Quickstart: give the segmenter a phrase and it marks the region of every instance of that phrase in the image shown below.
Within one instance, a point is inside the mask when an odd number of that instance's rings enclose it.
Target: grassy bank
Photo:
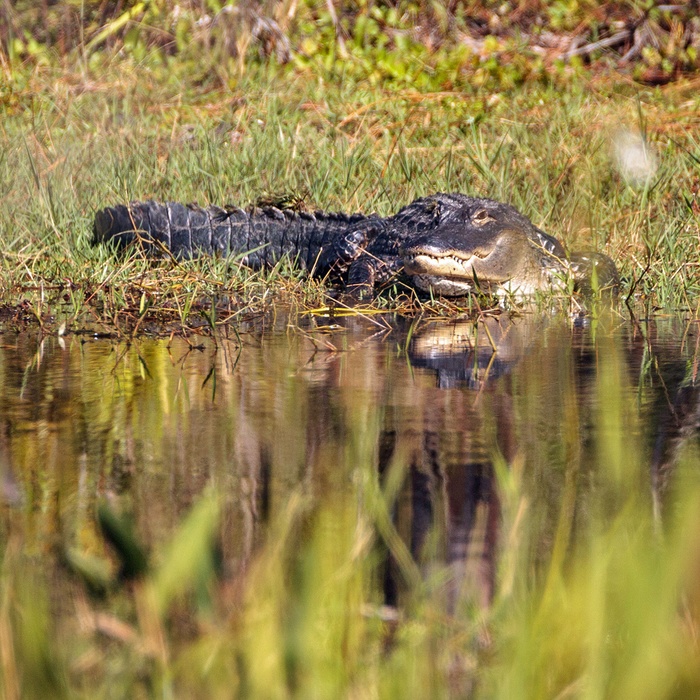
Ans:
[[[188,202],[248,204],[267,194],[300,196],[307,207],[390,213],[419,196],[442,190],[490,196],[513,204],[572,249],[596,248],[613,256],[625,279],[622,295],[647,312],[660,307],[698,311],[700,276],[697,264],[699,164],[697,79],[690,73],[659,89],[634,81],[630,72],[609,72],[614,63],[548,60],[538,70],[535,56],[514,44],[479,53],[466,39],[480,15],[500,41],[513,41],[518,29],[569,32],[585,26],[593,41],[627,13],[634,32],[683,28],[688,72],[697,13],[634,8],[612,3],[603,16],[584,4],[566,9],[559,3],[519,4],[520,23],[491,20],[503,9],[463,7],[445,24],[426,7],[390,12],[389,6],[338,7],[337,26],[327,9],[308,3],[287,7],[287,23],[282,22],[283,3],[236,20],[237,42],[213,41],[228,14],[225,8],[209,8],[220,20],[207,45],[197,27],[198,8],[151,2],[125,7],[123,15],[100,15],[93,3],[83,5],[80,34],[71,33],[58,8],[35,9],[20,2],[8,16],[2,52],[0,103],[0,231],[4,243],[0,274],[3,317],[19,324],[39,322],[48,329],[78,329],[96,323],[120,333],[144,330],[187,332],[232,318],[264,313],[273,297],[307,308],[325,306],[322,285],[306,283],[281,270],[253,276],[224,261],[152,264],[135,257],[119,259],[89,245],[93,212],[106,204],[148,198]],[[289,62],[256,51],[265,45],[251,27],[263,16],[273,19],[291,46]],[[377,301],[379,306],[414,312],[416,305],[411,295]],[[507,77],[517,55],[524,56],[525,74]],[[433,48],[424,33],[432,27],[442,38]]]
[[[415,198],[434,191],[460,191],[509,201],[572,249],[595,248],[613,256],[625,279],[623,294],[648,307],[697,309],[700,278],[697,262],[700,145],[697,136],[697,102],[693,83],[648,90],[591,79],[564,88],[533,86],[499,93],[387,91],[352,81],[331,84],[304,74],[280,75],[253,70],[233,89],[210,91],[191,86],[185,92],[128,62],[114,64],[99,75],[43,69],[34,73],[14,104],[2,104],[0,175],[0,230],[4,243],[0,281],[6,316],[38,319],[49,326],[85,324],[86,314],[106,325],[170,322],[184,328],[210,315],[212,299],[219,307],[219,320],[246,307],[260,311],[271,297],[270,287],[311,307],[324,303],[318,285],[300,285],[286,274],[252,276],[223,261],[149,264],[135,256],[124,260],[89,245],[93,212],[106,204],[136,199],[248,204],[264,194],[290,193],[303,197],[308,207],[389,214]],[[636,138],[643,138],[653,160],[640,175],[634,163],[645,162]]]

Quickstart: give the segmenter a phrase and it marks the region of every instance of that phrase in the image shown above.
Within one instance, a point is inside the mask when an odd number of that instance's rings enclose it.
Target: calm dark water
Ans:
[[[280,324],[270,330],[242,334],[239,340],[203,340],[197,349],[182,340],[140,340],[130,345],[71,336],[61,338],[4,332],[0,352],[0,466],[4,538],[13,537],[29,555],[41,557],[67,545],[89,551],[96,547],[95,505],[103,499],[134,517],[138,534],[150,548],[165,541],[205,487],[213,487],[225,503],[220,537],[226,572],[244,568],[273,520],[294,492],[321,503],[356,494],[362,470],[375,469],[398,490],[391,514],[399,533],[418,561],[433,557],[453,568],[456,589],[467,584],[484,605],[492,595],[498,553],[504,546],[499,517],[501,496],[493,465],[516,471],[541,520],[532,556],[546,553],[572,460],[577,463],[576,518],[585,520],[589,500],[595,496],[602,415],[608,401],[606,381],[632,414],[624,429],[649,469],[644,479],[629,485],[648,493],[650,507],[662,517],[679,453],[697,448],[700,419],[700,324],[671,317],[636,324],[621,318],[598,322],[528,316],[491,318],[482,323],[431,321],[382,323],[358,318],[309,321],[304,329]],[[383,575],[386,602],[400,600],[402,584],[390,561]]]

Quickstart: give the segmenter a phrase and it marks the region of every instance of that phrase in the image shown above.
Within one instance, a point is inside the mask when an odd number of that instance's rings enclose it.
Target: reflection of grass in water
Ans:
[[[513,565],[514,552],[506,553],[512,585],[494,608],[493,619],[498,661],[487,673],[487,687],[503,697],[693,697],[698,691],[697,611],[693,599],[697,596],[692,579],[698,563],[700,501],[696,478],[697,456],[690,454],[678,464],[676,478],[683,484],[663,523],[655,519],[649,471],[639,448],[640,429],[622,379],[623,364],[614,355],[614,347],[606,347],[597,390],[597,459],[588,475],[579,463],[570,465],[546,571],[541,578],[531,576],[526,558],[520,558]],[[505,521],[510,524],[510,542],[519,547],[528,545],[533,535],[521,513],[537,508],[516,488],[505,489]],[[570,491],[580,487],[586,478],[592,481],[585,511],[574,516]]]
[[[666,499],[663,522],[655,522],[647,465],[639,448],[639,426],[616,348],[601,341],[594,432],[597,447],[589,463],[581,452],[577,400],[572,382],[562,384],[560,435],[564,437],[562,473],[537,473],[559,481],[559,501],[546,504],[533,479],[532,464],[547,465],[552,446],[549,435],[532,438],[510,465],[497,466],[502,513],[501,562],[493,608],[484,611],[465,600],[451,616],[445,610],[445,572],[433,571],[422,580],[387,516],[406,466],[405,455],[396,455],[383,491],[374,467],[379,415],[360,401],[344,405],[348,428],[343,444],[327,451],[339,460],[332,468],[344,484],[321,502],[293,491],[268,531],[265,545],[238,579],[217,581],[211,547],[219,500],[212,494],[197,504],[163,553],[153,556],[146,578],[110,592],[105,601],[89,599],[77,584],[62,592],[62,608],[78,611],[78,619],[56,623],[72,630],[68,644],[50,622],[46,600],[58,597],[39,582],[11,539],[4,551],[0,608],[0,649],[5,697],[82,694],[86,697],[430,697],[475,695],[485,697],[693,697],[700,687],[697,639],[699,593],[694,577],[699,565],[697,454],[687,454],[677,466],[672,497]],[[387,547],[395,554],[406,587],[398,617],[383,609],[378,570],[379,551]]]

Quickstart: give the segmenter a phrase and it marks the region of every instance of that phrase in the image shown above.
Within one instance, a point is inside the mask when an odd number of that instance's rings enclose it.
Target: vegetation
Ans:
[[[166,69],[204,81],[230,85],[250,63],[290,64],[290,68],[343,79],[363,79],[374,85],[432,90],[459,89],[465,85],[506,86],[543,78],[562,69],[565,63],[614,65],[649,83],[666,82],[700,67],[700,20],[697,2],[673,4],[642,0],[609,2],[549,0],[420,2],[285,0],[274,2],[225,3],[218,0],[187,0],[178,4],[164,0],[141,0],[107,4],[98,0],[41,5],[21,0],[1,10],[4,21],[0,36],[10,68],[23,59],[36,64],[52,63],[56,53],[80,59],[87,70],[99,71],[114,52],[155,69]]]
[[[71,330],[98,324],[113,332],[191,332],[245,313],[262,314],[275,297],[314,308],[325,306],[322,286],[296,281],[287,274],[251,275],[224,261],[149,264],[135,256],[125,259],[89,245],[93,211],[104,205],[133,198],[247,204],[266,194],[302,196],[309,207],[389,212],[429,191],[458,190],[508,200],[572,248],[595,247],[612,255],[626,278],[623,296],[654,307],[697,309],[699,278],[696,260],[700,148],[694,129],[697,100],[692,80],[660,89],[631,83],[620,74],[602,71],[600,61],[587,71],[578,59],[541,59],[515,47],[518,25],[502,6],[459,4],[442,18],[436,6],[366,4],[338,6],[336,16],[314,4],[262,6],[250,14],[236,7],[155,2],[120,5],[118,14],[108,15],[104,3],[2,6],[7,19],[0,49],[2,63],[0,147],[0,229],[4,243],[0,281],[5,318]],[[685,31],[683,67],[692,69],[695,13],[690,4],[681,12],[619,2],[601,13],[583,3],[532,3],[519,3],[515,15],[533,29],[543,17],[552,31],[565,32],[575,25],[600,36],[603,19],[626,16]],[[498,38],[512,48],[489,57],[466,44],[467,30],[490,16]],[[253,29],[268,17],[290,46],[288,61],[284,64]],[[378,303],[411,312],[416,307],[409,294]],[[223,35],[228,16],[237,17],[236,41]],[[513,74],[522,59],[528,70]]]
[[[280,194],[300,197],[312,208],[391,212],[429,191],[462,191],[509,201],[573,249],[592,247],[612,255],[624,276],[623,298],[644,317],[662,309],[700,317],[699,217],[700,167],[697,3],[552,1],[460,2],[299,2],[225,5],[214,0],[41,3],[19,0],[0,5],[0,317],[4,328],[32,325],[62,344],[67,334],[97,331],[121,337],[209,334],[219,341],[282,304],[307,311],[327,310],[327,287],[284,267],[256,275],[227,260],[151,261],[90,246],[94,210],[111,203],[143,198],[241,204]],[[677,458],[669,515],[661,522],[646,492],[628,486],[649,480],[633,395],[618,347],[601,345],[594,457],[584,461],[573,373],[564,372],[556,430],[535,432],[510,465],[495,449],[504,541],[493,605],[485,609],[467,600],[450,609],[445,591],[451,572],[438,564],[426,574],[407,554],[390,516],[408,466],[400,454],[384,482],[377,475],[375,454],[383,409],[377,404],[347,407],[341,436],[330,437],[317,460],[345,484],[330,501],[299,489],[291,492],[245,571],[234,577],[220,571],[217,533],[223,521],[222,496],[207,491],[168,540],[156,542],[149,557],[117,507],[103,505],[66,536],[57,526],[46,549],[64,568],[59,587],[20,540],[21,516],[3,511],[0,581],[0,662],[4,697],[585,697],[692,697],[698,694],[698,453],[689,448]],[[368,309],[460,315],[483,307],[483,301],[418,301],[409,290],[391,289]],[[384,608],[377,564],[388,549],[398,563],[405,586],[401,609]],[[571,498],[586,484],[589,502],[575,528]],[[536,486],[551,479],[556,461],[560,500],[546,499]],[[141,356],[114,394],[127,390],[149,367]],[[583,302],[572,296],[562,304],[575,313]],[[43,515],[62,503],[42,500]],[[287,455],[274,454],[271,463],[286,466]]]

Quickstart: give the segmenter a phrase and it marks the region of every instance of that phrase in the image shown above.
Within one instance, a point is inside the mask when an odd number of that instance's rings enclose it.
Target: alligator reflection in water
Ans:
[[[403,521],[412,552],[419,562],[430,532],[441,531],[443,555],[450,569],[448,603],[452,609],[459,601],[487,606],[494,594],[498,544],[501,538],[500,500],[491,457],[495,450],[506,464],[517,463],[528,426],[549,424],[544,430],[556,430],[559,420],[548,421],[548,414],[567,391],[566,380],[560,383],[562,362],[552,362],[546,345],[560,345],[566,334],[542,320],[515,321],[505,318],[487,318],[479,323],[433,324],[413,336],[408,352],[413,366],[435,373],[435,389],[425,389],[427,405],[423,426],[412,435],[393,430],[386,433],[380,453],[380,470],[386,467],[397,444],[411,442],[408,494],[402,509],[397,509],[396,518]],[[637,385],[643,414],[642,431],[650,450],[651,500],[657,516],[661,515],[665,486],[681,447],[700,432],[699,336],[696,332],[689,356],[680,350],[676,334],[659,339],[654,323],[643,333],[639,326],[623,325],[621,329],[626,364],[631,386]],[[590,444],[595,420],[595,402],[605,400],[596,394],[596,349],[585,326],[578,326],[564,343],[573,361],[562,365],[573,373],[579,421],[577,440]],[[543,368],[552,372],[553,402],[539,399],[529,420],[518,420],[515,399],[527,393],[522,387],[523,378]],[[397,603],[399,575],[395,564],[388,565],[385,577],[386,602]],[[561,474],[552,463],[544,477],[553,485]],[[487,423],[492,442],[476,439]],[[553,435],[553,443],[567,441],[566,435]],[[559,500],[548,498],[544,504],[558,508]],[[456,401],[446,398],[451,393],[458,395]],[[548,390],[540,383],[538,391]]]
[[[341,496],[357,499],[355,473],[360,467],[349,437],[360,435],[369,442],[366,452],[386,477],[394,465],[407,465],[407,477],[394,506],[395,525],[419,562],[447,561],[453,577],[448,594],[453,604],[466,598],[486,605],[493,595],[497,548],[502,547],[500,499],[492,462],[495,453],[521,471],[521,483],[541,521],[532,556],[546,558],[561,505],[567,471],[576,460],[583,471],[591,458],[596,406],[596,372],[601,342],[623,355],[631,397],[641,405],[640,438],[644,438],[656,495],[662,492],[682,443],[697,435],[699,406],[696,339],[680,321],[649,324],[644,333],[626,323],[600,333],[597,342],[586,327],[571,327],[566,319],[499,317],[480,324],[424,323],[412,333],[405,355],[395,350],[407,342],[407,328],[373,336],[362,319],[348,319],[341,329],[308,328],[309,334],[276,332],[244,335],[242,347],[225,341],[193,353],[184,342],[143,341],[128,348],[101,341],[82,343],[76,338],[38,340],[27,335],[5,335],[0,354],[0,455],[5,495],[4,528],[17,534],[27,551],[46,551],[58,535],[73,545],[91,541],[93,503],[106,495],[134,513],[139,534],[149,543],[164,542],[199,493],[211,483],[223,497],[225,510],[220,535],[229,572],[242,570],[264,535],[266,523],[281,514],[292,491],[303,491],[317,504],[332,503]],[[386,597],[390,603],[401,599],[401,580],[392,564],[386,574]],[[582,478],[577,494],[577,518],[586,518],[585,500],[594,497]],[[561,427],[575,422],[575,440]]]
[[[509,392],[495,390],[495,380],[506,375],[525,355],[542,326],[540,322],[516,323],[505,317],[486,317],[482,322],[430,323],[412,336],[408,350],[411,365],[435,374],[435,387],[424,387],[425,412],[422,426],[406,429],[406,420],[384,434],[378,464],[383,472],[398,444],[405,453],[409,444],[409,497],[402,516],[409,521],[411,551],[417,561],[422,561],[429,533],[439,531],[444,559],[450,569],[448,601],[451,608],[465,591],[483,606],[491,601],[495,585],[496,553],[500,522],[500,503],[489,450],[484,435],[484,419],[492,423],[486,429],[495,437],[495,445],[508,463],[515,457],[512,398]],[[398,601],[398,577],[395,564],[389,563],[385,577],[386,602],[394,606]],[[484,390],[489,392],[490,408],[488,418],[484,417]]]

